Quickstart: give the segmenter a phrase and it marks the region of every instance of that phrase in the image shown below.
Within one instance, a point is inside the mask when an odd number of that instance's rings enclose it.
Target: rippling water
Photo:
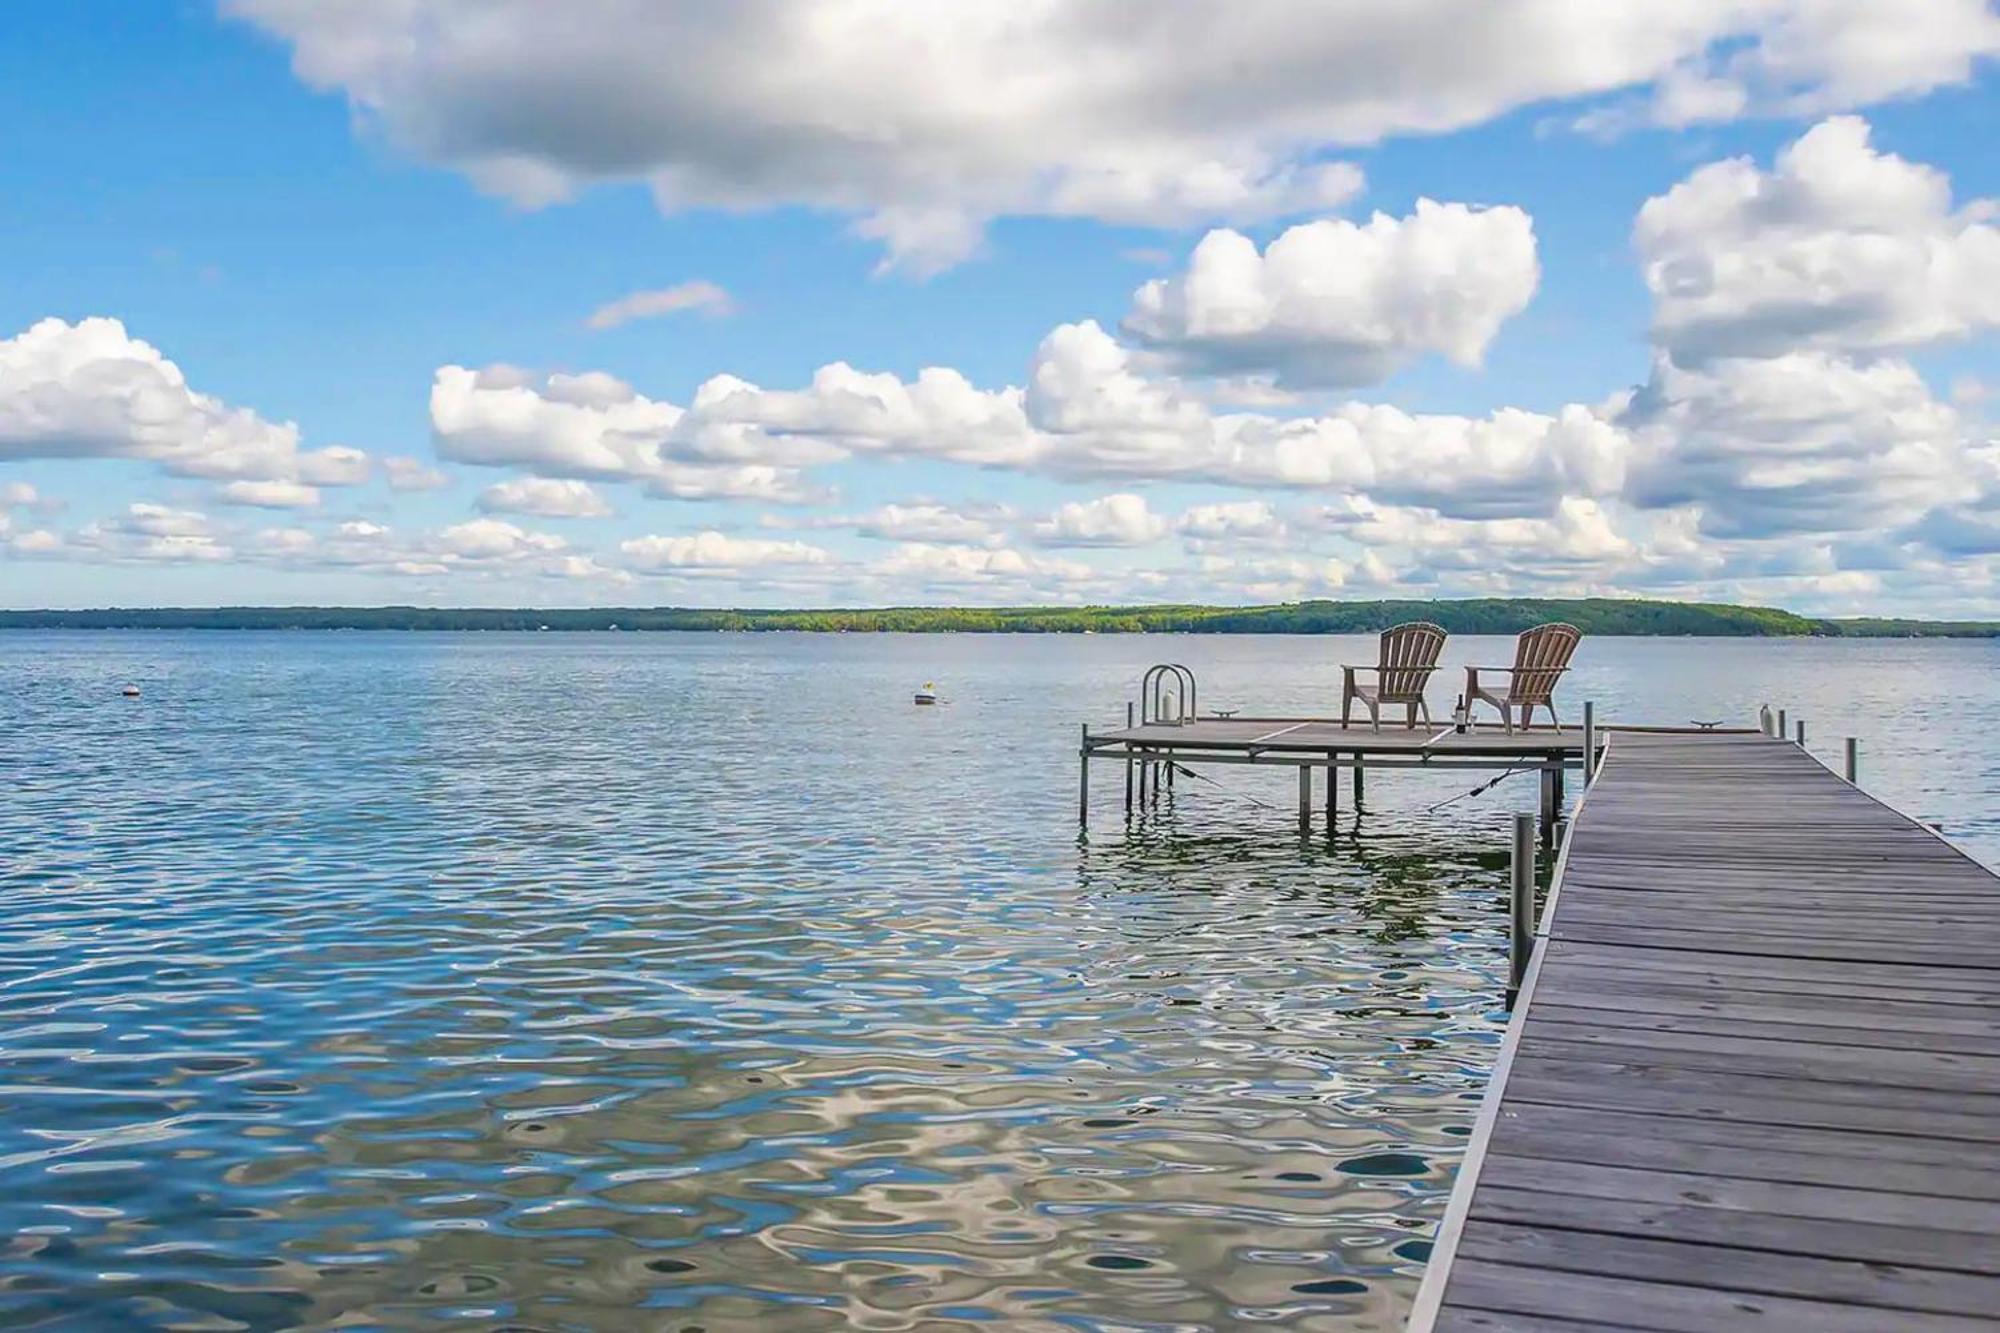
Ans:
[[[1303,844],[1283,775],[1220,770],[1128,828],[1109,766],[1089,838],[1074,829],[1076,723],[1116,721],[1145,664],[1175,656],[1201,671],[1204,704],[1325,710],[1339,663],[1371,649],[1331,639],[14,633],[0,636],[0,719],[10,797],[0,809],[0,1182],[0,1323],[61,1327],[483,1326],[716,1330],[1396,1328],[1404,1315],[1503,1024],[1505,813],[1532,799],[1524,778],[1433,811],[1471,780],[1384,773]],[[1572,687],[1622,717],[1746,716],[1762,698],[1787,703],[1826,735],[1863,734],[1865,781],[1995,859],[1997,653],[1989,644],[1590,642]],[[1447,660],[1504,659],[1505,645],[1456,641]],[[931,677],[947,702],[919,711],[908,693]]]

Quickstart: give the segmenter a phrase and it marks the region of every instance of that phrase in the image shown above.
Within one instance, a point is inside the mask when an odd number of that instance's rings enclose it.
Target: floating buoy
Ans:
[[[135,685],[128,684],[122,688],[121,692],[124,697],[131,698],[135,698],[140,697],[141,691],[139,687]]]
[[[915,705],[935,705],[937,701],[937,696],[933,682],[927,682],[915,693],[914,700]]]

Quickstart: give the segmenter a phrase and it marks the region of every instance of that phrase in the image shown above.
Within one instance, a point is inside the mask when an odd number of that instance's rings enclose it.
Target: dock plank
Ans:
[[[1412,1330],[1732,1329],[2000,1329],[2000,880],[1924,827],[1847,784],[1796,746],[1757,735],[1619,734],[1577,814],[1532,968],[1411,1322]]]

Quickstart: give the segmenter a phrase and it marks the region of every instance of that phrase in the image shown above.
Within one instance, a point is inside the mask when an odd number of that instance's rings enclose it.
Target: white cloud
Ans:
[[[995,549],[909,542],[871,564],[867,571],[872,577],[929,592],[1006,592],[1012,595],[1027,587],[1084,582],[1096,577],[1090,567],[1076,561],[1028,555],[1010,548]]]
[[[382,459],[383,468],[391,488],[400,491],[421,491],[437,489],[449,484],[450,478],[443,472],[415,458],[406,456],[392,456]]]
[[[734,572],[774,566],[826,565],[832,558],[824,549],[804,543],[733,537],[712,529],[689,535],[650,535],[621,542],[618,547],[629,567],[650,572]]]
[[[9,546],[15,554],[29,557],[123,563],[212,563],[230,560],[236,553],[222,538],[215,525],[202,513],[141,501],[112,516],[89,522],[67,537],[40,529],[13,537]]]
[[[1034,539],[1043,546],[1104,547],[1132,547],[1150,544],[1166,534],[1169,525],[1165,519],[1151,512],[1143,496],[1120,492],[1087,502],[1067,502],[1033,527]]]
[[[42,503],[42,499],[36,487],[30,483],[18,481],[11,481],[0,485],[0,508],[29,507]]]
[[[1573,575],[1574,567],[1615,566],[1641,553],[1638,545],[1619,532],[1609,509],[1593,500],[1571,497],[1561,499],[1550,516],[1537,518],[1462,519],[1445,516],[1432,509],[1378,505],[1358,496],[1322,512],[1323,523],[1351,540],[1368,547],[1392,550],[1402,557],[1419,559],[1428,569],[1502,571],[1530,578]]]
[[[530,477],[515,479],[494,484],[482,491],[475,503],[485,512],[510,512],[550,517],[583,518],[608,516],[614,511],[588,483],[582,481]]]
[[[1653,331],[1659,346],[1650,380],[1627,396],[1612,418],[1633,439],[1627,500],[1648,510],[1668,510],[1699,548],[1660,553],[1647,572],[1649,581],[1709,595],[1833,598],[1867,592],[1861,582],[1839,582],[1842,562],[1865,561],[1915,569],[1922,552],[1980,552],[1983,508],[2000,501],[2000,450],[1981,442],[1964,409],[1937,397],[1912,364],[1883,353],[2000,325],[2000,238],[1990,201],[1952,209],[1949,181],[1937,170],[1873,150],[1865,122],[1838,117],[1815,127],[1780,153],[1770,173],[1741,158],[1706,166],[1643,208],[1633,233],[1657,304]]]
[[[1662,117],[1664,123],[1679,124],[1728,118],[1743,109],[1807,116],[1915,95],[1972,80],[1977,58],[2000,55],[2000,20],[1987,0],[1926,0],[1920,12],[1888,0],[1800,0],[1765,7],[1772,16],[1761,40],[1749,48],[1712,50],[1705,61],[1714,90],[1687,105],[1680,120]]]
[[[316,487],[285,480],[238,480],[226,483],[218,492],[219,498],[230,504],[269,508],[315,508],[320,502],[322,492]]]
[[[560,476],[627,478],[646,475],[660,466],[659,443],[682,416],[681,408],[640,397],[630,386],[605,374],[552,375],[541,381],[527,372],[497,365],[477,372],[451,364],[436,371],[430,402],[432,427],[440,454],[458,461],[497,466],[518,466]]]
[[[1059,475],[1182,477],[1245,486],[1371,490],[1408,503],[1429,499],[1451,506],[1509,512],[1545,509],[1559,493],[1599,494],[1622,485],[1625,442],[1617,429],[1581,405],[1568,407],[1553,416],[1505,408],[1486,418],[1410,414],[1390,406],[1349,403],[1319,417],[1279,417],[1257,413],[1217,414],[1170,382],[1146,378],[1132,366],[1130,354],[1092,323],[1062,326],[1045,339],[1032,369],[1027,402],[1032,421],[1044,431],[1037,465]]]
[[[509,560],[532,554],[543,554],[562,550],[568,545],[564,539],[555,535],[529,531],[507,521],[481,517],[445,528],[438,535],[438,544],[445,553],[467,561]]]
[[[993,541],[999,536],[994,513],[989,510],[971,510],[938,504],[899,505],[891,503],[863,516],[854,528],[861,535],[889,540],[977,544]]]
[[[431,425],[440,454],[461,462],[521,468],[541,476],[642,481],[654,494],[683,499],[738,498],[792,503],[811,497],[797,472],[801,463],[831,460],[839,451],[792,444],[747,430],[701,429],[701,422],[683,424],[684,408],[644,397],[619,379],[600,373],[538,377],[512,367],[496,366],[477,371],[447,365],[436,372],[430,400]]]
[[[570,7],[529,0],[419,5],[407,0],[228,0],[227,8],[292,43],[294,70],[311,86],[344,92],[360,122],[415,155],[462,170],[487,189],[535,207],[602,180],[645,181],[662,211],[806,206],[849,215],[912,268],[935,268],[974,253],[989,217],[1036,214],[1174,227],[1324,212],[1356,193],[1358,172],[1326,157],[1328,147],[1472,126],[1528,104],[1667,84],[1658,114],[1704,119],[1751,110],[1826,111],[1965,81],[1975,56],[2000,46],[1981,0],[1928,0],[1920,22],[1892,0],[1682,0],[1674,4],[1552,4],[1542,0],[1412,0],[1396,5],[1279,0],[1257,5],[1057,3],[1020,7],[602,0],[581,23]]]
[[[1644,506],[1699,505],[1707,533],[1740,536],[1863,531],[1906,524],[1932,506],[1968,498],[1979,486],[1968,458],[1967,424],[1953,407],[1935,398],[1913,366],[1890,358],[1863,364],[1815,351],[1762,359],[1729,359],[1688,371],[1660,357],[1652,381],[1634,394],[1619,421],[1635,441],[1631,497]]]
[[[1204,596],[1227,601],[1271,602],[1314,598],[1342,592],[1357,582],[1390,581],[1381,566],[1370,557],[1358,564],[1331,556],[1238,556],[1210,554],[1197,559],[1191,572]]]
[[[1003,525],[1012,515],[1004,506],[976,503],[959,506],[926,500],[886,504],[862,514],[834,515],[784,520],[766,519],[769,526],[851,529],[859,535],[877,539],[908,542],[934,542],[972,545],[998,543]]]
[[[179,367],[146,342],[132,338],[115,318],[87,318],[73,325],[51,317],[0,343],[0,458],[127,458],[153,461],[174,475],[224,481],[291,482],[309,486],[345,486],[366,481],[369,459],[358,450],[336,447],[304,452],[296,425],[274,423],[189,387]]]
[[[860,371],[841,361],[819,368],[807,389],[770,391],[731,376],[717,376],[700,386],[691,409],[690,437],[718,436],[735,440],[746,449],[772,453],[782,447],[796,464],[833,461],[858,453],[901,454],[988,465],[1019,465],[1030,461],[1037,450],[1018,389],[979,390],[958,370],[928,366],[909,382],[892,375]]]
[[[1177,371],[1208,376],[1268,375],[1281,387],[1348,386],[1375,383],[1430,351],[1464,365],[1476,365],[1503,322],[1526,307],[1540,281],[1535,239],[1529,215],[1514,207],[1479,209],[1423,199],[1405,219],[1378,213],[1366,224],[1327,219],[1295,226],[1275,238],[1261,255],[1251,239],[1230,229],[1210,232],[1196,247],[1184,273],[1139,287],[1123,328]]]
[[[372,520],[350,519],[320,530],[298,527],[262,529],[238,539],[243,559],[295,570],[344,570],[377,575],[408,577],[464,576],[476,578],[522,576],[566,579],[590,557],[571,553],[563,537],[528,530],[502,520],[482,517],[432,532],[405,534]]]
[[[1389,499],[1491,513],[1546,512],[1559,494],[1602,495],[1621,488],[1628,442],[1614,425],[1589,408],[1573,404],[1552,415],[1505,408],[1485,418],[1410,414],[1389,406],[1347,403],[1319,417],[1217,412],[1174,380],[1146,375],[1128,350],[1092,321],[1055,328],[1033,354],[1026,388],[979,389],[956,370],[932,367],[908,381],[836,363],[822,368],[804,390],[769,390],[725,374],[702,384],[689,408],[647,398],[606,374],[535,376],[509,368],[440,368],[431,399],[439,452],[462,461],[515,466],[543,476],[641,480],[659,494],[797,501],[813,495],[805,469],[862,455],[931,458],[1066,478],[1188,479],[1245,487],[1338,488],[1378,492]]]
[[[734,313],[735,303],[727,291],[713,282],[697,279],[658,289],[636,291],[598,307],[586,320],[588,328],[599,330],[614,328],[634,320],[650,318],[683,311],[693,311],[712,316],[724,316]]]
[[[1260,499],[1192,506],[1180,516],[1176,526],[1183,535],[1196,542],[1223,542],[1269,540],[1283,536],[1287,532],[1286,524],[1269,502]]]
[[[2000,202],[1981,200],[1954,210],[1949,179],[1934,168],[1874,150],[1866,122],[1843,116],[1822,122],[1780,153],[1769,173],[1741,157],[1704,166],[1666,194],[1645,203],[1633,234],[1655,302],[1654,339],[1685,365],[1714,357],[1769,356],[1811,349],[1866,351],[1905,348],[2000,326]]]

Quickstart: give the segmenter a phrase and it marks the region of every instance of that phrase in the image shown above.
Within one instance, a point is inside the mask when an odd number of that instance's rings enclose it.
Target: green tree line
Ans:
[[[128,608],[0,611],[0,628],[481,631],[629,631],[1110,633],[1167,632],[1336,634],[1373,632],[1407,620],[1430,620],[1457,634],[1512,634],[1538,623],[1559,619],[1597,635],[1677,635],[1905,637],[1909,636],[2000,637],[2000,622],[1957,622],[1875,618],[1817,619],[1774,608],[1636,599],[1488,598],[1453,600],[1316,601],[1245,607],[1186,605],[975,608],[903,607],[864,609],[527,608],[311,607]]]

